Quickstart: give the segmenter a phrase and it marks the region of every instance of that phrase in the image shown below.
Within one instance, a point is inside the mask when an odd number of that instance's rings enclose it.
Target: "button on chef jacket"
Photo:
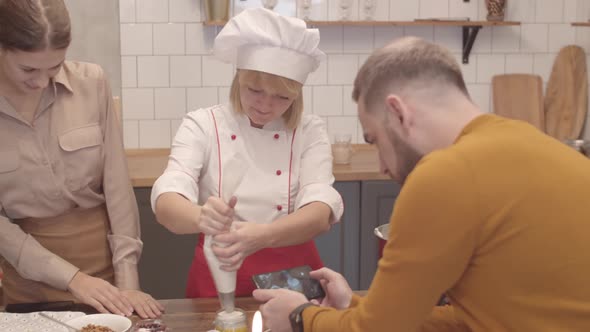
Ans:
[[[166,192],[177,192],[193,202],[203,205],[210,196],[220,196],[220,189],[225,172],[243,172],[223,166],[237,165],[247,170],[243,180],[233,194],[239,199],[235,209],[235,220],[260,223],[269,223],[312,202],[323,202],[331,208],[330,224],[338,222],[343,214],[343,199],[332,186],[333,181],[331,147],[324,123],[318,116],[304,115],[299,126],[294,130],[285,128],[282,118],[267,124],[262,129],[251,127],[248,116],[236,112],[228,105],[220,105],[209,108],[197,110],[186,115],[174,139],[167,168],[154,185],[151,198],[153,210],[158,196]],[[297,247],[271,248],[262,250],[248,257],[238,272],[236,296],[250,295],[253,287],[250,275],[306,264],[316,268],[322,265],[312,240]],[[195,257],[189,273],[187,288],[187,297],[200,297],[217,296],[203,255],[202,240],[195,250]],[[240,162],[227,162],[236,157]],[[291,261],[286,263],[285,257]]]

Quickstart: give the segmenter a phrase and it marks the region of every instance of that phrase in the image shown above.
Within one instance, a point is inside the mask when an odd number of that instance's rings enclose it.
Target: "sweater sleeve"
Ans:
[[[409,176],[397,200],[391,223],[389,238],[375,276],[366,296],[355,300],[358,304],[346,310],[310,307],[303,312],[305,331],[416,331],[422,326],[444,325],[453,320],[451,313],[443,314],[435,311],[436,316],[430,316],[439,296],[450,288],[458,281],[474,253],[478,227],[477,220],[478,207],[477,196],[470,180],[472,172],[465,161],[455,154],[441,154],[433,153],[423,159]]]

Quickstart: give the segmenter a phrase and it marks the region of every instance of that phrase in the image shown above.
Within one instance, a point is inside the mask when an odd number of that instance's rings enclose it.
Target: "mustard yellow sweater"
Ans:
[[[389,240],[368,293],[364,298],[355,298],[349,309],[339,311],[330,308],[310,307],[303,312],[305,331],[565,331],[590,331],[590,160],[556,140],[544,135],[528,124],[491,115],[482,115],[467,125],[451,147],[431,153],[423,158],[408,178],[398,198],[391,220]],[[432,308],[442,292],[447,292],[453,306]]]

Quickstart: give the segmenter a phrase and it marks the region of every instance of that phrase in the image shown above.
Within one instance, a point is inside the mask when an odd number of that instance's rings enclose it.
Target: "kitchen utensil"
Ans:
[[[514,119],[526,121],[532,124],[543,131],[545,127],[544,122],[542,83],[541,77],[537,75],[523,74],[506,74],[494,76],[492,80],[493,106],[493,112],[501,116]]]
[[[588,85],[586,61],[586,56],[583,49],[574,45],[570,45],[561,49],[556,58],[554,64],[547,86],[544,106],[545,110],[546,126],[545,124],[546,133],[560,140],[573,139],[579,139],[587,113],[588,103]]]
[[[56,323],[67,328],[72,331],[80,332],[82,331],[70,325],[56,319],[42,312],[38,312],[39,316],[43,317]]]

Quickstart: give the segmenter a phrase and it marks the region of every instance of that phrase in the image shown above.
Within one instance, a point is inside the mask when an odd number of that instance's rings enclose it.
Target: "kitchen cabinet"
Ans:
[[[326,266],[343,274],[353,290],[368,289],[376,269],[378,258],[378,241],[372,230],[379,225],[388,222],[395,199],[399,191],[399,186],[388,180],[374,180],[372,181],[340,181],[335,183],[335,187],[343,197],[345,209],[342,221],[332,227],[330,231],[318,237],[316,242],[320,255]],[[142,239],[144,243],[142,258],[139,264],[140,281],[143,290],[160,299],[183,298],[188,273],[198,239],[197,235],[175,235],[156,222],[150,206],[150,186],[135,189],[140,212],[142,232]]]

